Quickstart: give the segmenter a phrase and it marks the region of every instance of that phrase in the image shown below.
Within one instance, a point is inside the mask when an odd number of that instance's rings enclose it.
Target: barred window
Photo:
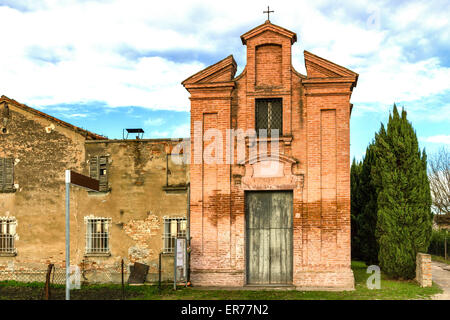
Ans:
[[[99,190],[102,191],[107,191],[109,190],[108,179],[108,157],[106,156],[95,156],[90,158],[89,166],[90,168],[90,177],[94,179],[99,180]]]
[[[95,217],[89,216],[91,217],[85,217],[86,229],[86,254],[110,254],[110,246],[109,242],[110,238],[109,230],[111,222],[111,218]]]
[[[282,134],[282,98],[273,98],[271,99],[256,99],[256,108],[255,112],[256,116],[256,129],[255,127],[258,137],[260,134],[259,130],[263,129],[267,130],[267,136],[271,136],[271,130],[278,130],[280,137]]]
[[[168,217],[164,217],[164,226],[163,243],[164,241],[163,253],[174,253],[175,242],[177,238],[186,238],[187,222],[186,218],[182,217],[174,217],[176,218]]]
[[[0,217],[0,255],[12,255],[16,254],[15,242],[16,230],[16,219],[9,217]]]
[[[12,158],[0,158],[0,192],[13,192],[15,191],[14,184],[14,159]]]

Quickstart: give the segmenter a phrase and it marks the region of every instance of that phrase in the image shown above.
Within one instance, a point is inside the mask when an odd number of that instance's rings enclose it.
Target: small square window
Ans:
[[[176,218],[169,217],[165,217],[164,220],[163,248],[163,253],[173,253],[175,246],[175,242],[177,238],[186,238],[187,222],[186,218],[182,217],[174,217]]]
[[[278,130],[278,135],[281,136],[282,134],[283,113],[282,110],[282,98],[274,98],[272,99],[256,99],[256,106],[255,110],[256,118],[255,127],[257,135],[260,136],[260,130],[266,130],[267,134],[268,137],[273,135],[273,130]]]
[[[109,231],[111,222],[111,218],[85,217],[86,229],[86,254],[90,254],[94,255],[99,254],[99,255],[110,254],[110,235]]]

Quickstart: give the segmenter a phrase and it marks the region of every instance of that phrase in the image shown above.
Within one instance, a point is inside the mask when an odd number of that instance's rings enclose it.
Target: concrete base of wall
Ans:
[[[223,270],[217,271],[191,270],[191,282],[193,286],[222,287],[243,287],[245,283],[244,280],[244,271],[235,271],[233,270],[229,271]]]
[[[213,290],[215,289],[226,290],[287,290],[310,291],[349,291],[354,290],[354,277],[353,272],[350,268],[347,270],[342,270],[334,272],[304,271],[296,273],[294,283],[290,285],[249,285],[245,284],[245,277],[244,272],[228,271],[219,271],[191,270],[191,284],[196,287]]]
[[[296,290],[313,291],[321,290],[330,291],[345,291],[354,290],[354,276],[353,272],[350,268],[348,269],[331,272],[327,271],[326,272],[316,271],[306,271],[296,272],[294,279],[294,285],[296,286]]]

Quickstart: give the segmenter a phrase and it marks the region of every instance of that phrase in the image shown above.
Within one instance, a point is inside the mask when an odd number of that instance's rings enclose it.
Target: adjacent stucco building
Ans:
[[[100,180],[101,193],[91,192],[74,187],[71,192],[71,265],[79,265],[87,281],[119,281],[120,264],[123,258],[126,267],[137,261],[151,266],[149,280],[157,279],[159,253],[164,252],[163,263],[169,264],[163,268],[163,273],[171,272],[173,239],[176,235],[183,236],[186,232],[187,192],[188,171],[186,164],[172,161],[172,149],[189,141],[165,139],[110,140],[57,119],[2,95],[0,99],[1,126],[0,131],[0,272],[0,276],[8,277],[8,272],[33,272],[45,270],[50,262],[61,268],[65,265],[64,170],[70,169]]]

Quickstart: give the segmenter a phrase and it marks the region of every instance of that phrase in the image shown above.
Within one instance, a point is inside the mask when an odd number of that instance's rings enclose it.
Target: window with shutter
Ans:
[[[12,158],[0,158],[0,192],[11,192],[15,191],[14,184],[14,159]]]
[[[271,136],[272,130],[277,130],[280,137],[282,134],[282,98],[273,98],[271,99],[256,99],[256,108],[255,112],[256,116],[255,127],[258,137],[260,133],[259,130],[263,129],[267,131],[267,136]]]
[[[108,157],[106,156],[94,156],[96,157],[91,157],[90,162],[90,177],[94,179],[99,180],[99,186],[100,191],[107,191],[109,190],[108,181]]]

